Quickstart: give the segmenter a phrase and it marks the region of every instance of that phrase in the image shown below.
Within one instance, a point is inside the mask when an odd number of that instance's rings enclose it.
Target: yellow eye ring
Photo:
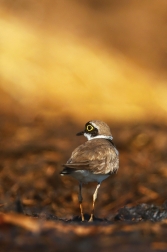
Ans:
[[[89,124],[88,126],[87,124],[87,128],[86,126],[87,131],[91,131],[95,128],[93,126]]]

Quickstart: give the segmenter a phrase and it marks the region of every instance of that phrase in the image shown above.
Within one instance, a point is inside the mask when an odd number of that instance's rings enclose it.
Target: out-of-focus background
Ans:
[[[68,116],[77,122],[86,121],[92,118],[121,122],[127,121],[166,120],[167,104],[166,94],[167,90],[166,84],[167,80],[167,3],[163,0],[144,1],[122,0],[118,1],[112,0],[66,1],[68,0],[58,1],[48,0],[38,1],[18,0],[14,1],[6,0],[0,0],[0,66],[1,110],[16,113],[22,119],[33,120],[35,116],[53,116],[57,118]]]
[[[82,130],[86,122],[93,119],[105,120],[109,125],[120,153],[120,171],[102,183],[96,206],[96,216],[112,220],[119,208],[126,206],[132,207],[141,203],[154,204],[162,206],[167,197],[166,181],[167,177],[167,159],[166,155],[167,145],[167,10],[167,0],[79,0],[63,0],[59,1],[47,0],[0,0],[0,210],[5,213],[16,212],[32,216],[44,215],[48,218],[59,218],[68,219],[79,215],[78,198],[77,199],[78,183],[71,178],[60,178],[61,165],[66,162],[74,148],[86,140],[75,136],[78,131]],[[92,196],[95,185],[86,185],[84,189],[84,213],[90,213]]]

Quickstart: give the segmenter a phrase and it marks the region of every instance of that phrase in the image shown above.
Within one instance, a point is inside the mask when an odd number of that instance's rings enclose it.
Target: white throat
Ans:
[[[100,138],[108,139],[112,140],[114,138],[112,136],[100,135],[93,137],[89,134],[88,133],[84,133],[84,136],[89,140]]]

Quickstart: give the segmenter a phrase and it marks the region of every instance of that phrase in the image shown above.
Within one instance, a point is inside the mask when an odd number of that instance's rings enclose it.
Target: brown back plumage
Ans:
[[[94,174],[106,174],[116,172],[118,169],[118,156],[115,148],[109,140],[105,139],[93,139],[93,140],[85,142],[85,143],[77,147],[72,153],[71,157],[64,166],[75,170],[79,169],[88,170],[92,172]]]

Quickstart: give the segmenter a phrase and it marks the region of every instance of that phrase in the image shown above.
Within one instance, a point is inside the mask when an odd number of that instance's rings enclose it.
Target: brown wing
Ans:
[[[118,156],[116,149],[110,142],[105,139],[94,139],[86,142],[75,149],[72,154],[71,157],[64,166],[68,168],[75,169],[83,170],[83,169],[92,171],[95,174],[101,173],[106,174],[111,172],[112,173],[118,170],[119,165],[119,161]]]

